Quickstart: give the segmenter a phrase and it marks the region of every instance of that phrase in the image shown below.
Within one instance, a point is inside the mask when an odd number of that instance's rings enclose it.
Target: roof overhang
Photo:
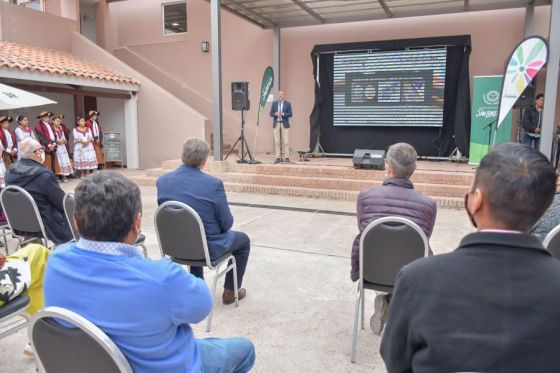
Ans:
[[[107,89],[122,91],[138,92],[140,88],[138,85],[132,84],[111,82],[97,79],[89,79],[76,77],[31,71],[4,68],[0,68],[0,78],[24,80],[29,81],[50,83],[94,88]]]
[[[550,5],[552,0],[221,0],[222,7],[248,21],[265,29],[295,27],[351,22],[434,15],[479,11],[496,10],[534,6]]]

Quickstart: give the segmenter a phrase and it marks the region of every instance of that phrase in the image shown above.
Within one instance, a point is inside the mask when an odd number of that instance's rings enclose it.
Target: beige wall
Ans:
[[[181,150],[181,145],[186,137],[200,137],[204,138],[205,118],[196,111],[156,84],[109,53],[96,47],[93,43],[78,33],[72,33],[71,44],[73,53],[87,58],[95,62],[113,69],[142,82],[138,97],[138,119],[140,168],[150,168],[159,167],[163,160],[179,158]]]
[[[281,85],[286,92],[287,99],[292,101],[294,110],[292,137],[295,148],[308,148],[309,130],[309,118],[314,102],[314,81],[310,54],[314,45],[362,41],[400,39],[469,34],[472,38],[472,51],[470,59],[471,89],[472,89],[472,76],[502,74],[505,62],[515,45],[523,39],[524,27],[524,9],[505,10],[452,14],[424,17],[419,17],[307,27],[282,29],[281,40],[282,53],[281,58]],[[537,7],[535,13],[535,33],[545,36],[548,35],[549,7]]]
[[[128,1],[116,2],[108,4],[110,20],[111,46],[117,56],[141,71],[210,119],[212,94],[211,53],[202,53],[200,45],[202,41],[210,41],[210,7],[207,2],[198,0],[187,1],[187,34],[164,36],[162,30],[161,2],[152,1],[138,2]],[[239,134],[240,126],[240,113],[231,110],[231,81],[250,81],[251,110],[246,114],[246,133],[251,149],[254,147],[258,101],[262,74],[267,66],[272,65],[272,31],[264,30],[222,10],[222,41],[224,132],[224,142],[232,145]],[[271,150],[272,134],[268,127],[262,126],[259,133],[259,150]],[[269,119],[267,115],[264,119],[264,124],[269,124]]]
[[[76,22],[74,21],[23,7],[0,2],[0,20],[2,32],[0,33],[2,40],[53,49],[63,50],[68,51],[70,47],[70,39],[68,31],[76,28]]]
[[[310,53],[314,45],[323,44],[413,38],[468,34],[472,36],[472,52],[470,62],[470,76],[501,74],[506,59],[514,46],[523,38],[525,9],[516,9],[407,18],[283,29],[281,33],[281,87],[286,91],[287,99],[293,102],[294,114],[292,121],[291,142],[293,149],[307,149],[309,141],[309,117],[314,101],[314,85]],[[123,1],[109,4],[112,43],[117,55],[127,61],[126,54],[134,54],[136,58],[129,57],[130,63],[142,61],[147,73],[178,96],[208,117],[208,105],[211,101],[211,54],[200,53],[200,41],[210,40],[210,7],[206,1],[187,1],[188,31],[185,35],[163,36],[161,29],[161,2],[141,2]],[[272,63],[272,31],[263,30],[227,12],[222,10],[224,128],[226,141],[230,141],[237,136],[239,125],[239,113],[230,111],[231,98],[230,85],[232,81],[250,81],[252,107],[247,117],[248,142],[253,146],[260,81],[264,68]],[[267,105],[260,129],[258,151],[270,151],[272,142]],[[535,12],[535,33],[544,36],[548,35],[550,7],[536,7]],[[544,74],[539,77],[539,91],[543,90]]]

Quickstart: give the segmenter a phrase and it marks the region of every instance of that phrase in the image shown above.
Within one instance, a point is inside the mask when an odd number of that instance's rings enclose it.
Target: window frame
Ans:
[[[161,15],[162,29],[162,33],[164,37],[179,35],[183,35],[187,34],[188,30],[188,21],[187,2],[186,0],[183,0],[179,1],[165,2],[161,4]],[[185,6],[185,31],[183,32],[170,33],[166,33],[165,18],[165,7],[169,5],[175,5],[178,4],[184,4]]]

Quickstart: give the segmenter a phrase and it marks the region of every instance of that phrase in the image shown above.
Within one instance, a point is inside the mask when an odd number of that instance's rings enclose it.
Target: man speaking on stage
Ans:
[[[273,102],[271,106],[270,116],[273,117],[273,130],[275,149],[276,159],[273,164],[281,163],[283,161],[286,163],[292,163],[289,159],[289,127],[290,129],[289,119],[292,115],[292,110],[291,103],[285,100],[284,100],[284,91],[279,91],[278,96],[278,100]]]

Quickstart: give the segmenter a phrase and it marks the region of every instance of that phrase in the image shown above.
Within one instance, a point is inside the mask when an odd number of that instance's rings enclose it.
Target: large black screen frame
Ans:
[[[313,48],[311,55],[315,81],[315,102],[310,118],[310,150],[315,149],[318,140],[326,153],[351,154],[357,148],[376,149],[385,149],[397,142],[407,142],[414,146],[420,156],[449,156],[457,147],[464,155],[468,155],[468,148],[470,133],[470,101],[469,58],[471,50],[471,35],[455,36],[351,43],[318,45]],[[447,51],[443,122],[442,127],[386,127],[354,126],[350,127],[333,125],[333,55],[338,52],[374,50],[396,50],[410,48],[434,47],[437,46],[447,46]]]

